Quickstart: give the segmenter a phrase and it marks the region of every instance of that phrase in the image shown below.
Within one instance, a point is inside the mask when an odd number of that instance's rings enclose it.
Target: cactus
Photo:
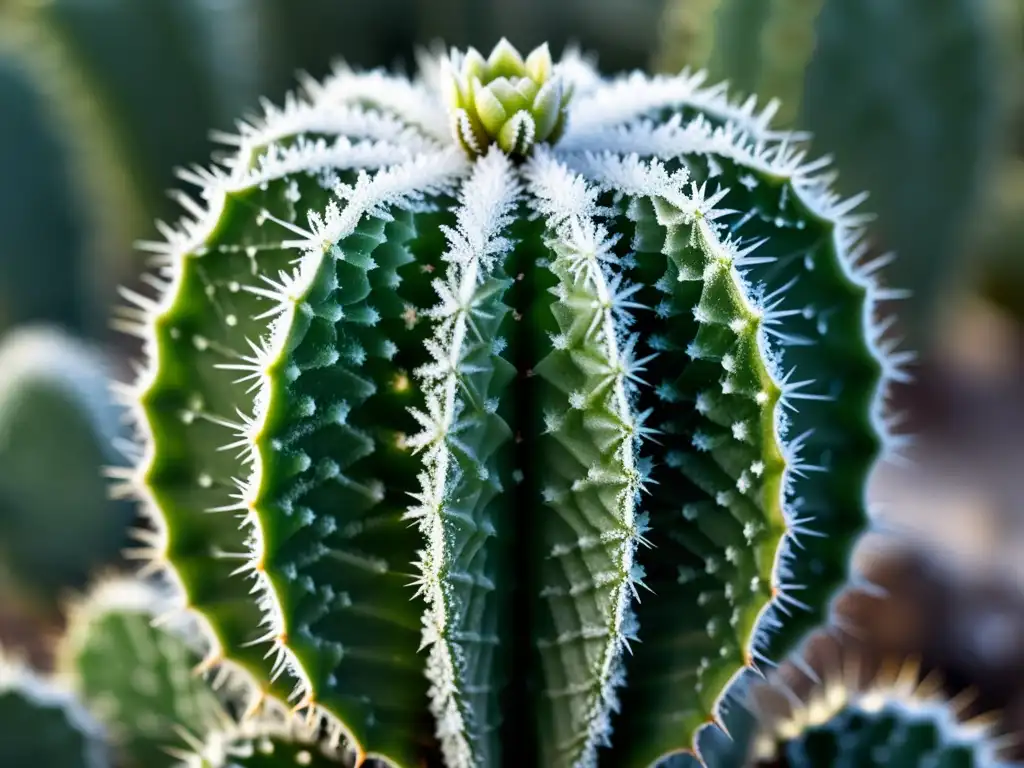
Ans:
[[[911,290],[900,318],[907,336],[917,348],[927,348],[944,295],[966,272],[965,250],[977,214],[983,212],[987,174],[994,168],[1001,131],[999,116],[1006,97],[997,49],[1002,34],[990,3],[967,0],[912,0],[896,3],[880,0],[719,0],[713,3],[677,0],[669,5],[657,66],[673,71],[684,65],[708,67],[713,77],[727,79],[739,92],[780,99],[780,124],[810,132],[816,152],[834,155],[842,192],[868,190],[878,219],[872,233],[880,249],[898,252],[901,258],[885,268],[886,281]]]
[[[856,668],[825,678],[801,703],[781,697],[771,712],[765,708],[759,730],[751,742],[745,764],[753,767],[772,765],[825,767],[842,765],[875,766],[961,766],[968,768],[999,765],[1000,747],[987,717],[963,721],[964,697],[948,701],[933,676],[921,680],[917,665],[906,663],[882,671],[866,686],[859,681]]]
[[[106,726],[111,744],[115,744],[126,765],[154,768],[174,765],[173,750],[186,747],[182,734],[199,739],[230,722],[220,700],[207,682],[193,672],[202,655],[186,635],[153,624],[171,605],[168,594],[143,582],[119,577],[101,582],[69,610],[67,630],[57,649],[57,670],[92,714]]]
[[[65,766],[69,768],[111,768],[101,728],[70,694],[50,680],[42,678],[18,662],[0,656],[0,748],[0,764],[14,768],[25,766]]]
[[[279,713],[275,716],[266,716],[214,732],[193,752],[180,752],[182,768],[276,768],[280,766],[311,766],[315,768],[322,766],[353,766],[352,756],[342,748],[323,742],[318,728]]]
[[[123,415],[108,391],[109,367],[100,353],[56,329],[40,326],[28,326],[9,332],[0,345],[0,559],[16,586],[54,607],[62,591],[83,586],[93,571],[116,561],[128,539],[128,529],[135,512],[129,502],[110,500],[108,485],[100,474],[104,465],[118,462],[110,447],[120,437],[128,437],[121,422]]]
[[[874,262],[865,262],[858,199],[842,200],[828,189],[830,177],[749,101],[738,105],[700,76],[603,78],[577,55],[552,63],[545,46],[524,58],[503,40],[486,60],[474,51],[427,60],[419,79],[343,69],[243,127],[224,166],[182,173],[200,189],[180,227],[145,245],[160,261],[155,296],[128,291],[122,326],[144,338],[148,361],[138,379],[119,390],[134,411],[144,460],[121,478],[153,520],[135,555],[174,580],[209,640],[206,666],[222,665],[253,692],[250,705],[288,701],[357,752],[399,766],[417,765],[437,744],[447,765],[641,766],[690,748],[742,671],[786,655],[829,613],[832,597],[853,579],[849,551],[866,526],[865,479],[884,448],[897,449],[882,412],[887,384],[902,377],[907,356],[880,342]],[[546,134],[551,103],[566,129]]]

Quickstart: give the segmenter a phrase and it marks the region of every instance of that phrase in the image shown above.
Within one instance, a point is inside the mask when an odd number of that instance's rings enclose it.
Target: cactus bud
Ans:
[[[464,54],[453,52],[444,67],[444,95],[455,138],[470,156],[483,155],[489,145],[496,143],[507,155],[525,157],[536,143],[558,141],[565,124],[564,118],[572,92],[555,73],[550,52],[546,44],[538,47],[524,60],[516,48],[503,38],[486,59],[472,47]]]

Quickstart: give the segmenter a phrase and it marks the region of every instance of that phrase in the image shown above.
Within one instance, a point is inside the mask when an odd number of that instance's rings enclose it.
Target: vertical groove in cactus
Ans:
[[[474,51],[426,63],[420,80],[342,69],[241,128],[229,161],[184,174],[199,190],[180,226],[148,246],[160,259],[156,296],[128,293],[123,326],[144,338],[149,364],[123,394],[133,403],[144,460],[124,478],[156,526],[137,554],[174,579],[212,642],[206,665],[224,665],[254,690],[253,703],[288,700],[354,746],[357,763],[372,755],[396,766],[416,765],[437,745],[450,768],[528,763],[549,766],[645,766],[691,747],[743,670],[787,655],[829,612],[832,599],[851,579],[849,552],[866,525],[864,483],[883,446],[899,448],[881,414],[886,384],[901,377],[906,355],[881,344],[873,313],[880,298],[862,240],[859,198],[844,201],[829,190],[830,176],[750,101],[738,105],[700,76],[603,78],[577,56],[553,63],[544,47],[524,58],[503,41],[488,60]],[[523,106],[536,96],[539,70],[566,95],[565,134],[546,133],[547,112]],[[445,102],[444,94],[468,82],[477,98]],[[497,80],[472,79],[484,60]],[[500,138],[514,121],[515,141]]]
[[[210,732],[224,728],[231,721],[210,685],[193,670],[202,656],[186,631],[154,626],[154,622],[172,606],[165,592],[140,581],[117,578],[97,584],[85,599],[70,608],[67,630],[57,649],[57,671],[93,715],[103,724],[124,765],[152,768],[174,765],[170,750],[185,748],[183,733],[192,739],[205,738]]]
[[[118,561],[135,510],[128,502],[110,500],[108,485],[100,474],[104,466],[119,461],[112,448],[118,439],[126,437],[121,421],[123,414],[108,392],[109,366],[101,353],[52,327],[26,326],[7,333],[0,345],[0,494],[0,561],[18,586],[54,607],[62,591],[83,587],[92,571]],[[59,467],[59,481],[55,481],[54,467]]]
[[[40,677],[19,662],[0,656],[0,720],[3,724],[4,737],[0,742],[0,764],[7,766],[51,765],[72,768],[111,768],[102,728],[76,700],[73,696],[53,681]]]

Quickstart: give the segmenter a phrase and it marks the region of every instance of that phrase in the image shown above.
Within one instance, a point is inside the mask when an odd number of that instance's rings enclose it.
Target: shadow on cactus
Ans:
[[[885,388],[907,359],[880,341],[872,263],[865,263],[858,201],[831,194],[824,162],[809,163],[790,136],[770,129],[772,110],[734,102],[700,76],[604,78],[577,54],[554,63],[544,46],[524,59],[504,40],[487,58],[473,52],[430,59],[418,80],[342,69],[241,129],[224,164],[181,174],[199,190],[181,224],[147,247],[160,261],[153,297],[126,292],[125,325],[144,339],[148,365],[121,393],[134,407],[144,459],[125,479],[156,525],[136,554],[180,585],[183,604],[208,635],[207,667],[222,667],[250,689],[250,708],[285,700],[352,745],[359,763],[371,755],[393,765],[647,766],[665,755],[690,751],[743,671],[783,657],[828,616],[832,599],[852,578],[849,551],[866,526],[865,479],[890,439],[882,413]]]

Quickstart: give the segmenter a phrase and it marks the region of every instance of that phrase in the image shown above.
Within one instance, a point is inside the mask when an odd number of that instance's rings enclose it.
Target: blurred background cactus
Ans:
[[[125,531],[134,512],[127,503],[111,499],[108,484],[98,470],[119,461],[115,448],[124,426],[109,390],[110,367],[101,353],[55,328],[23,325],[0,338],[0,555],[7,587],[30,593],[48,610],[55,608],[64,590],[83,587],[93,571],[116,563],[127,541]]]
[[[435,40],[487,49],[503,34],[524,49],[547,40],[556,52],[573,40],[598,54],[602,69],[707,67],[739,89],[783,100],[775,125],[814,132],[814,152],[834,154],[843,192],[870,190],[875,252],[901,254],[885,268],[892,285],[908,290],[899,330],[922,352],[918,378],[903,397],[920,438],[910,452],[918,467],[899,475],[881,470],[872,495],[895,503],[879,509],[879,527],[903,541],[899,552],[869,557],[866,570],[889,594],[860,600],[853,611],[870,629],[865,645],[919,653],[1024,726],[1024,478],[1024,168],[1024,2],[1018,0],[379,0],[371,4],[337,0],[0,0],[0,638],[45,667],[52,663],[53,639],[63,625],[62,595],[84,588],[90,574],[116,567],[126,530],[136,524],[132,508],[107,498],[99,473],[128,459],[109,449],[122,430],[117,406],[102,383],[108,371],[122,371],[137,351],[107,327],[118,284],[136,285],[147,265],[132,243],[153,236],[152,219],[176,219],[174,168],[207,161],[210,130],[232,130],[237,117],[257,110],[261,95],[279,103],[298,69],[322,77],[337,58],[363,66],[412,65],[415,45]],[[245,735],[223,732],[221,742],[247,743]]]

